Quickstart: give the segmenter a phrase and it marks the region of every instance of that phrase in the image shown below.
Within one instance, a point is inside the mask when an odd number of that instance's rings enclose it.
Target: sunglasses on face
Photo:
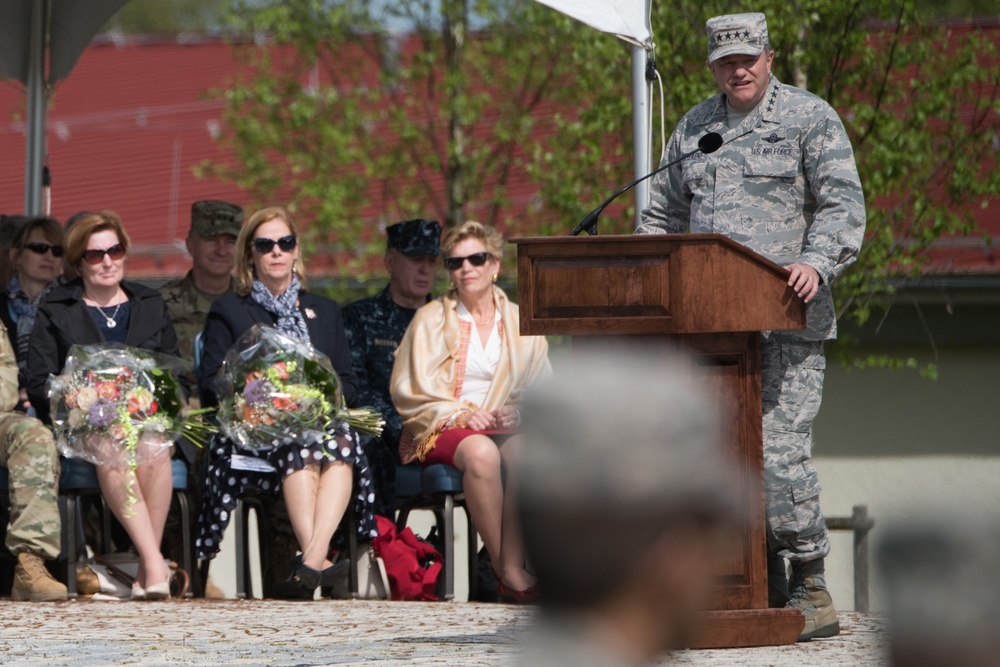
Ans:
[[[290,252],[297,246],[297,237],[294,235],[288,235],[276,240],[262,237],[256,238],[252,241],[253,248],[260,254],[266,254],[271,252],[276,244],[282,252]]]
[[[448,271],[459,270],[467,259],[472,266],[481,266],[485,264],[487,260],[493,256],[486,252],[480,252],[464,257],[448,257],[444,259],[444,265]]]
[[[53,257],[58,258],[62,257],[64,250],[62,246],[41,242],[32,242],[24,245],[24,248],[38,255],[43,255],[51,250]]]
[[[97,265],[103,261],[105,254],[109,256],[112,260],[120,260],[125,254],[125,247],[121,244],[117,244],[105,249],[88,249],[83,254],[83,258],[88,264]]]

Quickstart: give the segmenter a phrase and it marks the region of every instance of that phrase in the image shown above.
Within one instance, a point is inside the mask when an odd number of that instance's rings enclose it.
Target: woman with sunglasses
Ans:
[[[46,385],[50,374],[60,374],[71,346],[113,342],[174,356],[178,356],[178,341],[164,301],[158,292],[140,284],[124,280],[124,267],[129,240],[119,217],[111,211],[84,214],[67,233],[65,247],[66,263],[77,271],[79,277],[66,284],[53,288],[40,304],[30,342],[27,384],[29,398],[42,420],[47,421],[49,413]],[[126,510],[130,477],[128,465],[123,461],[120,467],[105,465],[96,466],[102,494],[135,546],[139,557],[138,574],[132,592],[133,599],[164,599],[169,597],[168,568],[159,550],[172,493],[171,456],[161,455],[140,464],[135,471],[136,483],[132,485],[135,502]]]
[[[545,337],[519,336],[519,310],[495,284],[500,268],[504,238],[495,230],[472,220],[450,230],[441,242],[442,256],[451,281],[451,291],[418,310],[397,351],[390,388],[394,404],[404,421],[400,452],[404,464],[418,459],[423,465],[442,463],[461,469],[467,507],[490,556],[502,602],[529,602],[535,597],[534,577],[525,570],[523,547],[514,509],[515,480],[512,465],[521,442],[515,431],[520,423],[517,404],[526,386],[551,373]]]
[[[376,533],[370,493],[372,486],[371,475],[356,432],[345,425],[335,436],[340,446],[330,448],[327,443],[295,443],[277,448],[263,455],[278,474],[253,472],[233,463],[234,454],[245,458],[253,454],[220,437],[213,441],[206,493],[201,512],[196,548],[201,558],[214,557],[228,518],[244,488],[251,486],[276,493],[280,486],[301,555],[295,560],[290,580],[298,584],[309,598],[317,587],[334,583],[333,563],[329,560],[330,542],[351,501],[358,521],[358,535],[368,540]],[[199,379],[203,406],[216,406],[215,381],[225,355],[235,341],[255,324],[265,324],[306,343],[328,356],[339,376],[347,405],[353,405],[359,391],[338,303],[306,291],[307,283],[294,223],[286,210],[275,206],[254,213],[242,229],[236,243],[236,292],[224,295],[213,304],[205,324]]]
[[[0,296],[0,317],[6,329],[16,355],[19,372],[20,399],[18,409],[31,410],[26,391],[26,374],[30,336],[34,325],[38,304],[51,289],[56,286],[63,269],[63,229],[56,220],[46,217],[37,217],[27,221],[15,234],[10,252],[13,271],[5,291]]]

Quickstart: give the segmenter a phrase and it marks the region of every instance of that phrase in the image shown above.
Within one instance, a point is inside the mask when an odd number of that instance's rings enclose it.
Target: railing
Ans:
[[[876,523],[868,514],[868,507],[864,505],[855,505],[851,517],[827,517],[826,522],[828,530],[851,530],[854,534],[853,554],[855,611],[866,612],[870,610],[869,584],[870,580],[869,533]]]

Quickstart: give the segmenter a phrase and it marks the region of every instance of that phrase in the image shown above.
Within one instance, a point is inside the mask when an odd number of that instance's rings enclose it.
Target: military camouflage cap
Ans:
[[[712,63],[721,58],[731,55],[745,55],[758,56],[770,47],[765,14],[759,13],[745,13],[713,17],[706,22],[706,29],[708,37],[708,62]]]
[[[441,227],[438,222],[424,219],[413,219],[394,224],[386,228],[387,238],[387,248],[395,249],[406,255],[432,255],[436,256],[440,254],[440,245]]]
[[[12,247],[14,239],[19,231],[31,218],[20,215],[0,215],[0,248],[7,249]]]
[[[220,234],[229,234],[238,237],[244,218],[244,212],[241,207],[224,201],[216,200],[202,200],[193,202],[191,212],[191,233],[196,233],[204,237],[208,237]]]

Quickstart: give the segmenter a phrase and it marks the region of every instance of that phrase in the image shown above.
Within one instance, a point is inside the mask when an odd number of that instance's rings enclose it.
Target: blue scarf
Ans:
[[[27,359],[30,339],[37,314],[37,306],[45,296],[59,281],[50,282],[32,301],[28,298],[21,285],[16,272],[11,278],[6,291],[12,318],[16,324],[16,355],[19,367],[22,372],[26,370]]]
[[[268,312],[278,317],[276,327],[281,332],[289,336],[310,344],[310,338],[302,312],[298,308],[298,301],[301,284],[297,277],[293,275],[290,286],[280,295],[276,297],[267,289],[260,280],[254,280],[251,291],[251,296],[254,301]]]

